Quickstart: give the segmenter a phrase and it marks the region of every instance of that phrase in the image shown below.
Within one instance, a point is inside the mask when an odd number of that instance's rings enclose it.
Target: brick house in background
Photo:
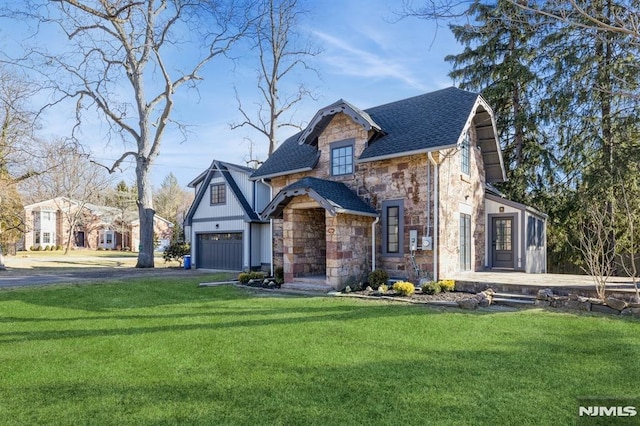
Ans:
[[[505,199],[491,184],[505,181],[505,173],[493,111],[480,95],[454,88],[448,88],[423,95],[364,110],[341,100],[318,111],[304,131],[286,140],[252,176],[253,180],[270,181],[274,197],[261,214],[263,219],[273,219],[274,265],[283,267],[286,283],[304,277],[316,277],[335,288],[343,287],[349,280],[361,280],[373,269],[383,268],[393,277],[416,280],[425,276],[434,279],[451,278],[460,273],[494,269],[520,270],[530,272],[546,272],[546,215],[526,206]]]
[[[139,243],[139,221],[135,213],[125,212],[117,208],[86,203],[64,197],[58,197],[25,206],[24,211],[27,228],[23,239],[24,249],[28,250],[32,247],[46,248],[60,246],[65,247],[71,234],[71,248],[104,249],[125,249],[137,251]],[[154,217],[154,231],[158,241],[158,248],[168,245],[173,231],[173,223],[159,216]]]

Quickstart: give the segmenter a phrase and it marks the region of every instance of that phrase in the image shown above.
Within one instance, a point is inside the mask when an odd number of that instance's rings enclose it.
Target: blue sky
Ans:
[[[307,86],[314,89],[318,100],[307,99],[299,104],[292,121],[304,124],[311,119],[318,109],[342,98],[363,109],[447,87],[454,84],[448,76],[450,65],[443,60],[446,55],[460,52],[462,48],[455,40],[446,26],[412,18],[393,23],[395,18],[392,10],[402,3],[396,0],[324,0],[305,2],[309,12],[301,23],[301,32],[322,47],[323,51],[312,60],[320,78],[313,73],[304,73],[300,76]],[[263,160],[266,156],[267,140],[245,128],[230,130],[230,124],[241,120],[234,94],[234,85],[240,92],[244,105],[249,106],[257,97],[255,74],[247,58],[240,57],[236,65],[223,58],[216,58],[202,74],[204,78],[197,90],[182,90],[177,95],[173,118],[189,126],[189,133],[186,142],[180,135],[169,133],[165,135],[160,153],[153,170],[153,185],[158,188],[166,174],[173,173],[184,187],[215,159],[243,165],[249,151],[248,137],[255,141],[255,155]],[[123,150],[122,146],[105,146],[104,139],[98,136],[104,129],[104,125],[87,123],[83,131],[84,139],[97,159],[107,162],[118,157]],[[52,111],[45,118],[44,127],[51,136],[63,136],[70,131],[69,111]],[[131,166],[122,178],[133,183],[133,174]],[[278,135],[281,141],[295,131],[291,130]]]

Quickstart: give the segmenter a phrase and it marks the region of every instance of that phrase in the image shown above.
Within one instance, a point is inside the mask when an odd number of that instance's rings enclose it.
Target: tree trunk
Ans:
[[[138,156],[136,168],[137,183],[138,189],[138,205],[140,225],[140,243],[136,268],[154,268],[154,218],[155,212],[153,208],[152,193],[152,187],[149,175],[149,165],[148,159]]]

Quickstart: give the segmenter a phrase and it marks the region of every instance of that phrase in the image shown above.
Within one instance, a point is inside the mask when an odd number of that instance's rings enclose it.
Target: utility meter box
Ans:
[[[417,230],[410,230],[409,233],[410,247],[410,251],[415,251],[419,248],[417,247],[418,241],[418,234]]]
[[[422,245],[421,249],[424,250],[433,250],[433,244],[432,237],[427,236],[423,236],[425,237],[422,237]]]

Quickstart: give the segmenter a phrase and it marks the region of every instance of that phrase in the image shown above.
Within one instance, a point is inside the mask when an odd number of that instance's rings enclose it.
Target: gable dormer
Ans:
[[[324,177],[338,177],[352,175],[355,171],[356,160],[366,148],[368,141],[374,137],[383,133],[381,126],[374,121],[369,114],[363,111],[346,101],[342,99],[318,111],[305,129],[298,137],[298,145],[305,146],[311,146],[317,149],[318,155],[318,161],[314,168],[318,174]]]

